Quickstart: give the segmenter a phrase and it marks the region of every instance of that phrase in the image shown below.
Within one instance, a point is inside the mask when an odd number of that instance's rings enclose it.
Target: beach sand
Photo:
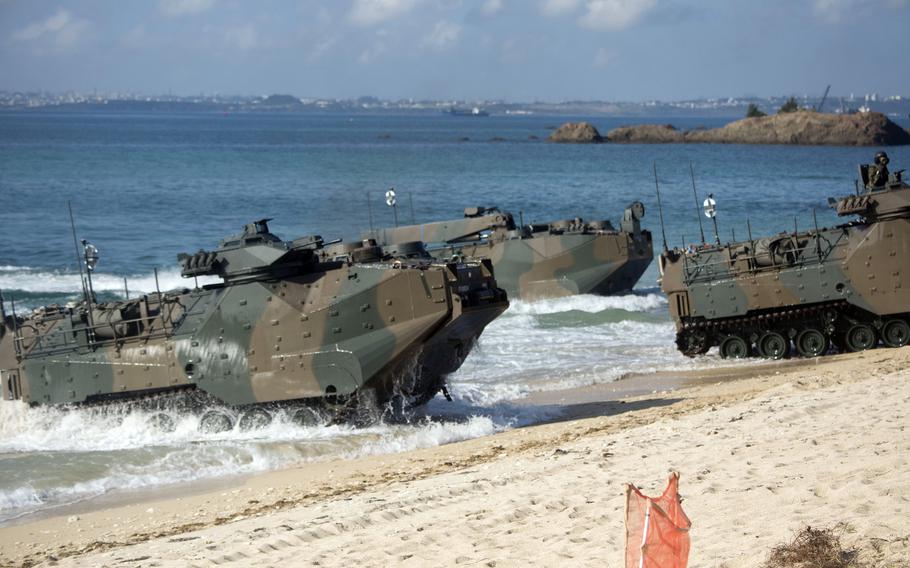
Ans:
[[[674,375],[674,379],[632,377],[626,381],[648,381],[653,391],[615,402],[610,386],[546,396],[528,403],[565,404],[567,415],[559,421],[435,448],[341,462],[318,463],[177,493],[153,493],[120,505],[109,501],[89,505],[86,510],[0,529],[0,563],[15,566],[322,566],[619,566],[623,565],[625,483],[633,482],[649,494],[660,494],[671,470],[680,471],[683,507],[692,521],[690,567],[760,567],[772,548],[806,526],[823,527],[849,523],[842,539],[870,566],[910,566],[910,347],[800,361],[739,365],[732,368]],[[682,381],[688,384],[670,392],[659,386]]]

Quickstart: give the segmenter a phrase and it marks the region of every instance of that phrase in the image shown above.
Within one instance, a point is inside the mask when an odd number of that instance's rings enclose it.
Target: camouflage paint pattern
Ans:
[[[615,230],[609,221],[585,223],[581,218],[517,227],[512,214],[493,208],[468,207],[462,219],[383,229],[366,233],[365,237],[374,238],[381,244],[393,244],[411,241],[425,241],[430,254],[439,259],[462,258],[489,258],[493,264],[498,284],[513,298],[528,300],[583,294],[615,294],[631,290],[651,261],[653,255],[650,232],[641,229],[640,220],[644,214],[643,206],[636,202],[626,209],[620,231]]]
[[[671,316],[677,324],[677,344],[684,353],[692,355],[707,351],[713,345],[722,345],[731,336],[740,337],[761,352],[761,337],[772,331],[793,340],[801,353],[798,337],[807,329],[817,331],[843,349],[856,350],[850,336],[856,326],[867,326],[887,343],[900,344],[910,310],[910,286],[908,262],[910,255],[910,186],[895,182],[883,188],[831,201],[840,216],[858,215],[859,219],[839,226],[796,233],[782,233],[776,236],[690,250],[673,249],[662,253],[659,260],[662,290],[667,294]]]
[[[4,315],[0,351],[4,398],[39,404],[59,404],[136,397],[169,390],[196,388],[227,404],[237,406],[279,401],[348,397],[368,388],[380,403],[392,395],[403,371],[417,372],[418,380],[406,394],[427,401],[442,387],[444,376],[456,370],[485,326],[509,306],[503,291],[496,287],[489,262],[440,263],[389,258],[366,264],[321,258],[322,240],[316,236],[285,243],[270,233],[264,220],[247,226],[244,233],[224,240],[218,250],[181,256],[184,276],[218,274],[223,283],[94,306],[91,323],[84,303],[74,307],[47,306],[24,318]]]

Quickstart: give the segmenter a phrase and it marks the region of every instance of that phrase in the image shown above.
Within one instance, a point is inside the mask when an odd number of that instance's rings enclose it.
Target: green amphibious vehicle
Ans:
[[[828,200],[839,216],[856,218],[834,228],[823,228],[688,250],[666,250],[659,258],[662,290],[667,294],[671,317],[676,321],[678,349],[689,357],[707,352],[713,346],[719,346],[721,356],[738,358],[755,355],[775,359],[789,356],[793,347],[801,356],[812,357],[827,354],[832,344],[840,351],[858,351],[876,347],[880,342],[889,347],[905,346],[910,338],[910,187],[893,174],[888,182],[872,187],[869,182],[869,166],[860,166],[865,189],[847,197]]]
[[[385,246],[415,241],[424,241],[431,255],[440,260],[455,258],[488,258],[492,261],[498,283],[512,299],[531,300],[581,294],[616,294],[631,290],[651,262],[653,255],[650,231],[641,229],[640,222],[644,215],[644,205],[635,201],[625,210],[619,231],[607,220],[586,222],[579,218],[540,224],[518,225],[511,213],[494,208],[476,207],[466,208],[461,219],[375,230],[364,234]]]
[[[266,219],[247,225],[242,233],[223,240],[217,250],[180,256],[183,277],[211,275],[222,278],[217,284],[101,304],[83,302],[71,307],[47,306],[21,318],[0,302],[0,371],[4,399],[39,404],[95,403],[121,399],[133,400],[174,391],[189,391],[196,397],[232,409],[234,418],[247,409],[260,421],[268,418],[266,402],[278,406],[304,403],[340,414],[365,402],[379,405],[395,400],[408,407],[425,403],[444,387],[444,377],[457,369],[486,325],[508,307],[505,293],[496,286],[489,262],[439,263],[416,258],[396,258],[369,243],[339,251],[339,245],[325,245],[317,235],[286,242],[269,232]],[[222,415],[207,418],[208,427],[232,428],[235,419]]]

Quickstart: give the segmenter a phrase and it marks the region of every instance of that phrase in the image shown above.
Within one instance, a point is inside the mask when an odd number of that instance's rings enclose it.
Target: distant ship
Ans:
[[[455,116],[464,116],[483,117],[490,116],[488,112],[479,108],[480,107],[474,107],[470,110],[464,109],[458,109],[453,107],[448,110],[442,112],[445,114],[449,114]]]

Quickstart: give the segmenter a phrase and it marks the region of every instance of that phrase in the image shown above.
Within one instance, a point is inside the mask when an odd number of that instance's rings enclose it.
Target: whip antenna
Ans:
[[[658,178],[656,168],[656,162],[652,162],[652,164],[657,198],[658,210],[659,214],[664,251],[668,251],[667,239],[666,238],[664,221],[660,196]]]
[[[374,232],[373,219],[371,199],[369,189],[366,193],[368,209],[369,220],[370,228],[370,232],[375,238]]]
[[[694,173],[694,169],[692,164],[690,161],[690,175],[692,183],[694,202],[696,209],[696,216],[698,220],[700,231],[701,241],[704,245],[705,242],[705,238],[702,219],[701,221],[700,209],[698,201],[698,197],[695,182]]]
[[[83,298],[88,305],[88,298],[84,274],[82,268],[83,259],[82,257],[76,232],[73,213],[70,200],[67,203],[70,219],[75,251],[75,256],[79,272],[83,295]]]

